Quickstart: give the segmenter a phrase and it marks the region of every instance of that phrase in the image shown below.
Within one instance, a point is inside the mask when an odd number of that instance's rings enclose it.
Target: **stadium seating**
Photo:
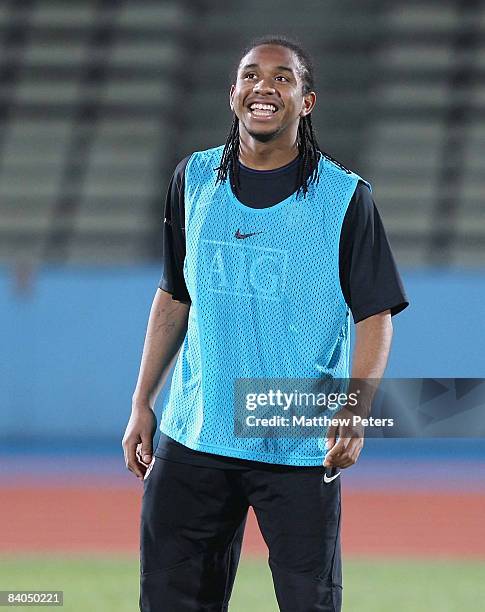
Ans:
[[[191,151],[224,143],[231,120],[227,96],[230,74],[242,47],[255,36],[276,32],[297,37],[314,56],[318,101],[314,117],[320,147],[373,182],[375,196],[399,262],[406,265],[482,265],[485,242],[485,173],[482,166],[485,153],[485,9],[478,3],[431,2],[384,3],[373,0],[306,0],[297,12],[293,0],[264,3],[255,0],[216,2],[153,1],[55,2],[3,3],[0,7],[0,155],[0,262],[77,262],[122,263],[158,260],[160,249],[160,223],[167,182],[176,163]]]
[[[179,74],[185,62],[185,34],[192,26],[193,13],[180,2],[73,2],[68,4],[57,2],[4,3],[0,11],[0,42],[3,58],[0,62],[0,78],[2,82],[0,146],[2,157],[0,173],[0,261],[113,262],[145,261],[154,255],[166,169],[172,162],[174,133],[177,126],[174,116],[180,90]]]

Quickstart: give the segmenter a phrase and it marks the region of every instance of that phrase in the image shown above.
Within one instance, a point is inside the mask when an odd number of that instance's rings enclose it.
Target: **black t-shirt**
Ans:
[[[339,247],[339,273],[342,292],[351,311],[355,323],[389,309],[394,316],[407,306],[408,302],[381,219],[367,184],[359,181],[347,209],[342,226]],[[159,287],[172,294],[173,299],[189,304],[190,300],[183,274],[183,267],[185,256],[185,228],[184,175],[189,155],[177,165],[169,185],[165,205],[163,231],[163,271]],[[274,170],[258,171],[239,164],[240,191],[237,198],[245,205],[255,208],[266,208],[282,201],[296,191],[299,162],[297,158],[285,166]],[[247,461],[194,451],[162,434],[155,455],[178,461],[214,467],[234,467],[247,465]]]

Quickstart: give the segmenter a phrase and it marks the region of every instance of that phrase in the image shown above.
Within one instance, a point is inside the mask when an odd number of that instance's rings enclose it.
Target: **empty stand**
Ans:
[[[230,73],[244,44],[258,35],[283,33],[298,38],[314,57],[318,99],[314,119],[320,147],[370,180],[399,264],[482,265],[485,246],[485,42],[485,1],[464,1],[388,3],[377,0],[317,0],[268,2],[227,0],[181,1],[78,0],[71,2],[30,0],[0,3],[0,262],[34,261],[122,263],[158,259],[160,251],[160,225],[167,182],[176,163],[190,152],[224,143],[231,120],[228,99]]]
[[[2,117],[0,183],[0,260],[90,262],[144,261],[154,255],[166,177],[165,166],[172,162],[173,117],[180,91],[179,73],[186,59],[185,39],[192,26],[193,12],[182,2],[41,2],[4,3],[0,11],[0,77],[3,85],[0,106]]]

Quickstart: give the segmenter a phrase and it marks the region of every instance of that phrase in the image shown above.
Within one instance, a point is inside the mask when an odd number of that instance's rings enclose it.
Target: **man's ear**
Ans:
[[[316,96],[315,92],[310,92],[304,96],[302,104],[302,110],[300,114],[301,117],[304,117],[311,113],[315,106],[316,100]]]
[[[233,98],[235,89],[235,85],[233,83],[230,88],[229,98],[229,102],[231,110],[234,111],[233,102]]]

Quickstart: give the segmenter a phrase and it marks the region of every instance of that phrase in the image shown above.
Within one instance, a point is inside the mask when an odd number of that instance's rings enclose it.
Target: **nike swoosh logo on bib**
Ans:
[[[259,234],[264,232],[255,232],[244,234],[241,233],[239,229],[235,232],[234,236],[238,239],[243,239]]]

